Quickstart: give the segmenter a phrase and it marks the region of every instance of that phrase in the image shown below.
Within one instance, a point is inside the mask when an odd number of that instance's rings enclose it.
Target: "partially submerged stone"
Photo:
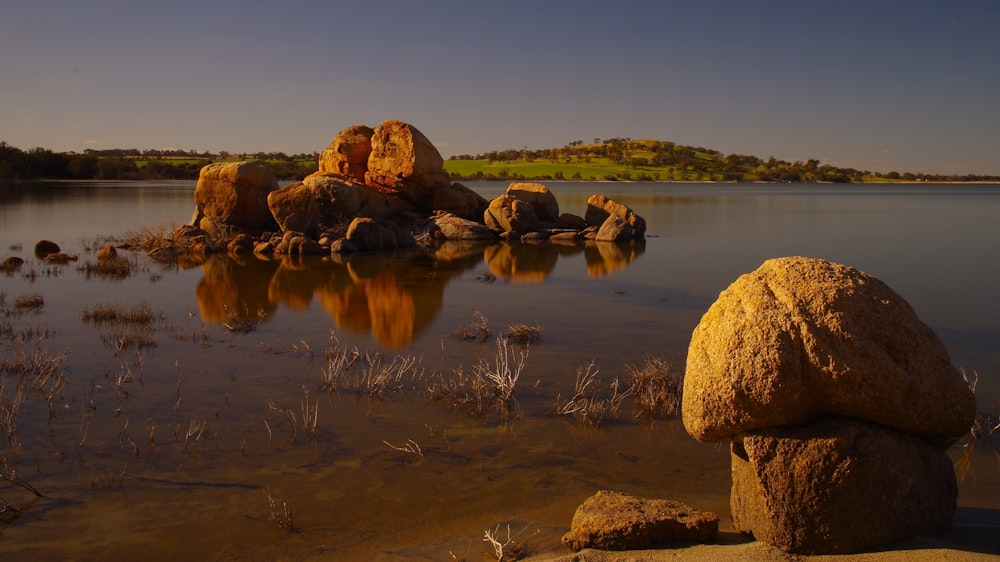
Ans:
[[[633,236],[638,239],[644,239],[646,227],[645,220],[624,204],[610,199],[603,195],[596,194],[588,198],[585,219],[588,226],[601,227],[610,216],[618,217],[628,224],[632,228]]]
[[[537,220],[544,223],[556,223],[560,215],[558,202],[553,194],[545,185],[538,183],[511,183],[506,190],[506,194],[531,205]]]
[[[754,431],[733,443],[731,507],[734,527],[752,533],[756,539],[789,552],[805,554],[833,554],[858,552],[913,536],[936,534],[949,528],[956,505],[957,487],[951,461],[945,452],[919,438],[874,424],[842,418],[826,418],[809,425]]]
[[[534,230],[538,225],[538,220],[533,206],[529,203],[509,194],[504,194],[491,201],[483,216],[483,221],[487,227],[498,232],[516,232],[522,234]]]
[[[43,239],[36,242],[34,249],[35,256],[43,260],[47,255],[59,253],[61,250],[58,244],[52,241]]]
[[[760,268],[737,279],[706,312],[693,334],[688,352],[683,399],[683,421],[688,432],[700,441],[726,441],[757,429],[807,423],[822,414],[835,414],[873,422],[928,437],[955,437],[967,433],[975,414],[975,400],[963,376],[952,366],[947,350],[934,332],[919,319],[906,301],[881,281],[851,267],[818,259],[792,257],[767,260]]]
[[[679,502],[669,500],[640,498],[626,493],[610,491],[599,491],[577,508],[572,520],[571,529],[561,540],[565,545],[575,551],[590,548],[615,551],[634,550],[675,545],[679,543],[713,543],[718,539],[718,516],[713,513],[696,509]]]

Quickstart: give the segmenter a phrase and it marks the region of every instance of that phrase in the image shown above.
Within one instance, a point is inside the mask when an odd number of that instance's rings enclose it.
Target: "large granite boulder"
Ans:
[[[538,221],[555,224],[560,216],[559,204],[554,195],[545,185],[537,183],[511,183],[506,190],[506,194],[527,203],[531,206]]]
[[[268,194],[267,201],[270,211],[282,232],[293,231],[309,232],[314,235],[318,232],[321,224],[320,206],[314,189],[302,182],[298,182],[281,188]]]
[[[571,530],[562,538],[562,542],[574,551],[590,548],[615,551],[634,550],[675,545],[679,543],[714,543],[718,537],[718,516],[714,513],[698,510],[679,502],[668,500],[639,498],[626,493],[610,491],[599,491],[578,507],[572,519]]]
[[[927,437],[954,437],[966,434],[975,416],[975,400],[963,376],[951,364],[947,350],[933,331],[919,319],[906,301],[881,281],[851,267],[817,259],[792,257],[769,260],[756,270],[737,279],[708,310],[693,333],[688,352],[683,398],[683,421],[690,435],[701,441],[726,441],[757,429],[807,423],[822,414],[835,414],[872,422]]]
[[[387,120],[375,129],[371,141],[371,147],[365,179],[367,183],[386,188],[424,210],[432,210],[435,190],[439,188],[445,188],[450,185],[449,175],[445,172],[441,155],[431,142],[413,126],[396,120]]]
[[[584,219],[589,226],[601,227],[609,217],[614,216],[623,220],[631,226],[633,238],[641,239],[645,237],[646,224],[645,220],[630,208],[623,204],[610,199],[603,195],[596,194],[587,199],[587,208]]]
[[[318,171],[335,173],[363,184],[368,168],[368,160],[372,150],[372,138],[375,130],[370,127],[358,124],[344,129],[335,137],[331,143],[320,155],[318,161]]]
[[[956,505],[957,487],[951,461],[944,451],[920,438],[874,424],[831,416],[808,425],[755,431],[732,443],[732,466],[733,484],[731,498],[733,524],[739,530],[752,533],[758,540],[792,553],[811,554],[833,554],[858,552],[913,536],[936,534],[949,528]]]
[[[538,220],[533,205],[509,194],[504,194],[491,201],[483,216],[483,221],[488,228],[500,232],[509,232],[526,233],[535,229],[538,225]]]
[[[416,212],[416,207],[401,198],[393,196],[370,186],[353,182],[337,173],[329,172],[317,172],[306,177],[302,182],[291,184],[273,192],[268,197],[268,204],[275,220],[283,231],[302,231],[316,237],[320,232],[331,230],[343,231],[355,217],[366,217],[381,221],[403,214]]]
[[[215,225],[239,228],[259,232],[274,226],[274,220],[267,204],[267,195],[278,188],[277,178],[272,170],[264,166],[249,162],[210,163],[201,169],[194,193],[196,211],[192,226],[206,226],[200,223],[201,219],[206,219]]]
[[[481,220],[489,202],[483,197],[463,184],[457,182],[440,186],[434,190],[431,208],[435,211],[444,211],[465,219],[474,220]]]

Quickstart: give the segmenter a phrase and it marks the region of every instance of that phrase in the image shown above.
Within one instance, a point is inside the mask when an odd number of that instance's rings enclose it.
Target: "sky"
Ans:
[[[0,0],[0,140],[23,149],[41,147],[60,152],[115,148],[171,148],[202,151],[311,153],[322,151],[339,131],[354,124],[376,125],[389,118],[411,123],[433,142],[444,157],[512,148],[549,148],[613,137],[662,140],[733,153],[792,161],[815,158],[826,164],[882,172],[1000,175],[1000,2],[993,0],[698,0],[529,0],[383,0],[95,1]]]

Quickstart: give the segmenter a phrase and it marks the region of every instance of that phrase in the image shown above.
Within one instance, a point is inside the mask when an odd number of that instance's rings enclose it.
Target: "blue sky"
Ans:
[[[872,171],[1000,174],[1000,2],[984,1],[647,1],[467,1],[443,0],[319,2],[257,0],[188,2],[0,0],[0,140],[24,149],[39,146],[61,151],[95,148],[173,148],[236,152],[279,151],[290,153],[321,151],[341,129],[359,122],[373,126],[388,118],[415,125],[447,155],[511,148],[549,148],[577,140],[618,137],[649,138],[790,161],[817,158],[826,163]]]

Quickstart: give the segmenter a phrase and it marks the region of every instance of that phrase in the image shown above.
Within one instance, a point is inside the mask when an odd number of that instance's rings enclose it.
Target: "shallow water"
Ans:
[[[626,402],[617,420],[596,430],[552,413],[556,399],[571,394],[578,369],[594,360],[605,385],[653,353],[682,370],[689,336],[701,315],[728,284],[772,256],[805,255],[847,263],[880,278],[900,293],[947,344],[955,365],[978,375],[979,409],[992,410],[1000,399],[1000,301],[993,296],[1000,274],[993,241],[1000,238],[1000,185],[880,186],[552,183],[562,211],[583,214],[587,196],[599,192],[629,204],[648,221],[647,242],[637,246],[447,246],[434,255],[412,252],[327,260],[234,261],[220,256],[188,269],[158,265],[137,253],[132,277],[119,281],[86,275],[80,268],[101,244],[100,238],[157,223],[184,223],[193,211],[193,183],[17,185],[0,188],[0,256],[19,255],[29,261],[21,271],[0,277],[8,304],[29,292],[44,295],[45,306],[14,319],[16,329],[40,325],[52,331],[40,344],[49,355],[65,351],[65,386],[48,405],[39,392],[30,393],[19,410],[17,474],[43,493],[11,524],[0,528],[0,553],[21,558],[127,559],[139,552],[151,560],[300,558],[481,559],[483,530],[500,528],[534,551],[557,550],[577,504],[600,488],[673,499],[728,514],[729,462],[725,446],[695,443],[676,420],[645,422]],[[528,351],[513,418],[478,417],[429,398],[424,378],[408,379],[407,388],[376,399],[347,390],[320,391],[330,345],[393,356],[418,357],[424,373],[450,373],[496,355],[496,346],[452,337],[478,310],[498,333],[514,322],[542,327],[542,341]],[[144,303],[164,316],[148,332],[142,349],[121,343],[122,333],[82,320],[83,310],[110,303],[133,307]],[[1000,463],[986,450],[962,465],[959,505],[1000,510]],[[36,261],[30,250],[41,237],[53,240],[81,260],[58,268]],[[287,534],[269,519],[268,495],[291,508],[295,531]],[[314,406],[319,414],[314,437],[293,429],[288,418]],[[250,333],[230,333],[223,324],[238,312],[264,321]],[[33,496],[10,484],[0,494],[9,504],[26,505]],[[470,184],[489,198],[503,191],[505,184]],[[9,376],[2,396],[11,400],[17,389]],[[423,456],[401,451],[410,442]]]

